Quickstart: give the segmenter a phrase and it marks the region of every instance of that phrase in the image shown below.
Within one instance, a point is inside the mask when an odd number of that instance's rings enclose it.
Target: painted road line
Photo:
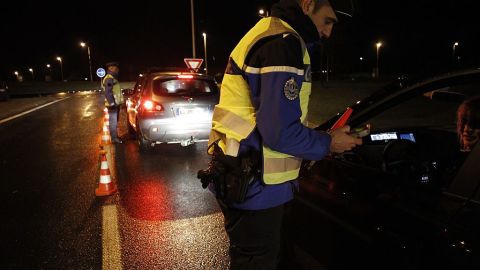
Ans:
[[[104,205],[103,208],[102,240],[102,270],[122,270],[121,250],[120,241],[120,237],[118,225],[118,213],[116,205]]]
[[[49,106],[53,104],[67,99],[71,97],[66,97],[68,98],[65,98],[53,101],[40,106],[34,108],[18,114],[4,119],[0,120],[0,124],[2,124],[9,121],[17,118],[27,114],[45,107]]]

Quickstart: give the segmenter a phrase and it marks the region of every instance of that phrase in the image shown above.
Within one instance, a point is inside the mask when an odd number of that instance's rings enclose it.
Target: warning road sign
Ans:
[[[203,59],[197,58],[184,58],[184,61],[188,68],[193,71],[198,72],[198,70],[202,64],[203,63]]]

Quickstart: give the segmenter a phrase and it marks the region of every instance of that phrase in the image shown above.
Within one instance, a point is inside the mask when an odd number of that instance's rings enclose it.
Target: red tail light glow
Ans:
[[[161,111],[163,110],[163,106],[152,101],[148,100],[147,100],[143,102],[143,107],[148,111]]]
[[[188,75],[184,74],[186,75],[181,74],[183,75],[178,75],[177,78],[182,79],[193,79],[193,75]]]

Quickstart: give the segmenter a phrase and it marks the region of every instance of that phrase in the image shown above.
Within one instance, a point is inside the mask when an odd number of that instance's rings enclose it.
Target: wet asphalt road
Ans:
[[[205,142],[185,148],[175,145],[158,145],[152,153],[140,154],[134,140],[112,148],[111,168],[120,192],[106,199],[95,198],[94,192],[99,180],[99,145],[102,123],[103,95],[86,93],[69,95],[67,99],[0,125],[0,215],[2,219],[0,231],[2,241],[0,265],[2,269],[103,269],[110,265],[111,269],[224,269],[228,267],[227,242],[222,223],[223,219],[213,196],[202,188],[195,176],[197,170],[203,168],[208,161]]]

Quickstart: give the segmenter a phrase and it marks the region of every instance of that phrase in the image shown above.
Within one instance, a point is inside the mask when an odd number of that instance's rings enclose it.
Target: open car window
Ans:
[[[364,138],[364,144],[355,150],[355,155],[350,158],[361,166],[397,175],[401,178],[416,179],[418,183],[435,181],[445,188],[451,183],[465,159],[465,153],[461,153],[459,138],[456,131],[457,123],[457,111],[463,100],[480,94],[480,84],[438,85],[434,88],[429,89],[425,88],[421,91],[413,91],[388,102],[388,104],[382,104],[383,108],[365,117],[359,125],[352,126],[356,128],[370,123],[371,134]]]

